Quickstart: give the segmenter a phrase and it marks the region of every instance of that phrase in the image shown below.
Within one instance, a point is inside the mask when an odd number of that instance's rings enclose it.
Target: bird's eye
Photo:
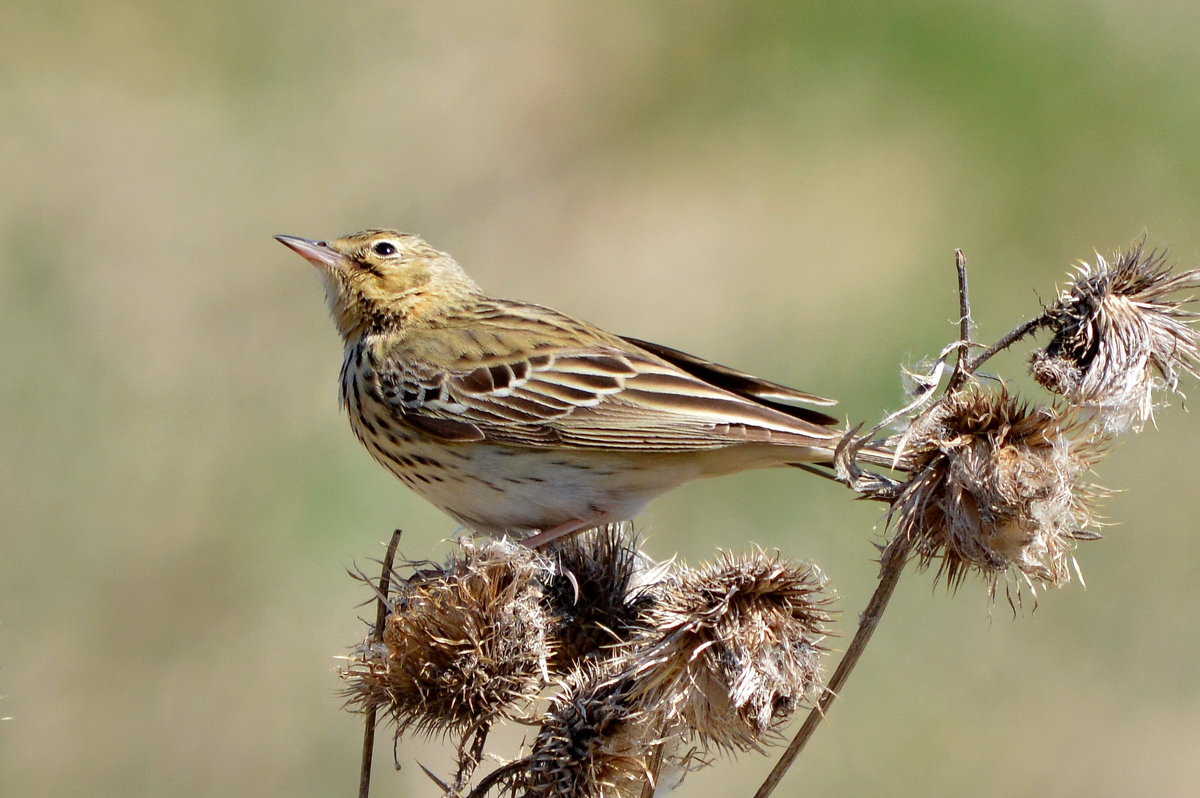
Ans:
[[[394,244],[386,241],[382,241],[375,244],[372,248],[374,253],[380,256],[388,256],[393,255],[398,251]]]

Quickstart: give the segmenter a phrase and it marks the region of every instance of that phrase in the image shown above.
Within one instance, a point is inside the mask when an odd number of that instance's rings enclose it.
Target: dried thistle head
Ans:
[[[1091,424],[1053,408],[1025,405],[1002,389],[986,391],[969,384],[918,418],[905,433],[905,454],[913,467],[890,512],[899,533],[911,539],[924,567],[939,559],[939,575],[956,587],[972,567],[982,573],[992,585],[1011,567],[1038,583],[1059,584],[1069,579],[1075,541],[1098,537],[1084,528],[1096,524],[1091,507],[1102,492],[1081,479],[1104,451],[1105,441]]]
[[[1048,324],[1055,333],[1048,345],[1031,356],[1031,374],[1047,389],[1063,396],[1073,404],[1098,411],[1104,428],[1115,432],[1138,426],[1153,416],[1153,390],[1164,386],[1177,393],[1180,371],[1200,377],[1200,335],[1190,324],[1198,315],[1183,309],[1192,298],[1167,299],[1172,292],[1200,287],[1200,270],[1172,274],[1164,252],[1145,251],[1140,243],[1110,263],[1098,255],[1095,264],[1079,263],[1076,277],[1047,311]]]
[[[479,546],[464,541],[460,552],[443,567],[420,570],[394,586],[381,644],[368,640],[354,652],[342,674],[348,706],[364,710],[374,706],[382,707],[395,723],[397,736],[410,729],[425,733],[452,732],[503,714],[512,703],[533,698],[542,688],[551,651],[539,579],[546,565],[538,554],[521,545],[496,540]]]
[[[511,779],[513,790],[531,798],[578,798],[638,796],[649,777],[660,769],[656,758],[671,757],[676,747],[667,727],[668,715],[660,709],[638,702],[634,678],[593,662],[574,669],[560,684],[561,690],[551,701],[529,755],[518,762]]]
[[[658,605],[648,613],[653,626],[629,653],[630,667],[640,674],[637,683],[643,701],[661,703],[708,747],[749,751],[773,740],[773,733],[818,687],[825,624],[830,621],[826,580],[814,565],[790,562],[758,550],[742,555],[723,553],[717,561],[693,570],[683,570],[675,583],[664,588]]]
[[[543,580],[548,612],[552,620],[556,642],[555,670],[564,670],[582,658],[603,656],[606,648],[628,639],[634,631],[643,627],[642,613],[654,603],[652,584],[647,584],[647,561],[638,551],[637,540],[629,524],[611,524],[571,536],[550,549],[547,555],[552,564]]]

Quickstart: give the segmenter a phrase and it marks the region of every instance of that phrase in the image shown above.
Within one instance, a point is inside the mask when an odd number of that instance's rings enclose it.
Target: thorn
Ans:
[[[418,761],[417,764],[422,770],[437,786],[443,790],[443,794],[448,795],[454,794],[451,788],[447,783],[443,781],[432,771],[422,763]]]

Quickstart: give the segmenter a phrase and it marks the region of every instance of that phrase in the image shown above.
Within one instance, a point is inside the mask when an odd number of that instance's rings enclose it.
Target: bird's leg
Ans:
[[[526,546],[532,549],[542,548],[554,541],[582,530],[594,527],[603,522],[608,513],[600,512],[588,519],[572,519],[550,528],[539,532],[521,541]]]

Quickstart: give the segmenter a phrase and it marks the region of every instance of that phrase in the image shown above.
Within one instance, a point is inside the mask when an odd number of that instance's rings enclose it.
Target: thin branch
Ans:
[[[460,742],[457,758],[457,769],[454,785],[454,793],[459,794],[467,785],[475,769],[481,761],[491,725],[491,716],[477,720],[464,734]],[[467,740],[471,739],[471,746],[467,748]]]
[[[952,392],[961,385],[967,376],[965,366],[967,362],[970,345],[970,338],[972,317],[969,299],[967,272],[965,255],[961,249],[955,249],[955,256],[958,281],[960,314],[958,351],[954,370],[948,384],[948,392]]]
[[[505,779],[515,775],[524,767],[528,766],[528,758],[522,758],[508,763],[494,770],[478,782],[467,798],[483,798],[493,788],[499,784]]]
[[[884,550],[881,560],[880,580],[866,608],[860,617],[857,631],[836,669],[816,707],[812,709],[801,728],[753,798],[768,798],[781,780],[823,719],[861,657],[893,594],[909,556],[911,543],[903,534],[897,534]]]
[[[657,788],[663,760],[664,748],[664,743],[660,742],[655,746],[649,762],[646,774],[646,778],[639,798],[653,798]]]
[[[958,278],[960,315],[960,335],[958,359],[946,393],[951,393],[960,386],[965,378],[974,374],[983,363],[1027,335],[1046,325],[1050,320],[1045,312],[1039,316],[1024,322],[976,357],[968,361],[967,354],[971,346],[970,341],[972,318],[969,300],[966,261],[965,256],[961,249],[955,249]]]
[[[381,574],[378,585],[377,606],[377,614],[373,634],[373,641],[378,642],[382,641],[383,629],[388,612],[387,601],[390,590],[390,583],[396,551],[403,530],[395,529],[393,533],[384,557]],[[377,712],[377,705],[372,701],[366,712],[358,796],[364,798],[369,797]]]
[[[958,278],[960,301],[960,338],[964,343],[969,341],[972,319],[969,298],[967,272],[965,255],[961,249],[955,249],[956,267]]]
[[[911,541],[898,533],[883,551],[879,582],[866,608],[860,617],[857,631],[825,689],[824,693],[753,798],[768,798],[806,745],[859,661],[894,592],[911,550]],[[1022,325],[975,359],[968,358],[972,321],[965,254],[959,249],[955,249],[959,304],[959,340],[942,352],[937,369],[943,369],[950,353],[957,349],[955,364],[945,391],[921,412],[927,413],[960,387],[976,368],[994,354],[1042,324],[1042,318]],[[909,406],[890,416],[874,428],[863,438],[855,439],[852,430],[839,448],[838,478],[854,488],[873,497],[876,491],[861,482],[854,454],[873,434],[896,418],[930,402],[932,395],[928,392],[920,396]],[[930,390],[941,380],[935,377],[928,382]],[[851,452],[847,458],[842,448]]]
[[[1013,330],[979,355],[971,360],[966,367],[966,374],[974,374],[983,363],[1010,346],[1022,338],[1046,325],[1049,321],[1046,313],[1025,322]]]
[[[768,798],[813,734],[859,661],[893,594],[911,552],[911,541],[898,533],[883,551],[879,582],[866,609],[861,616],[856,633],[829,682],[823,695],[753,798]],[[962,384],[985,362],[1017,341],[1045,325],[1048,320],[1045,314],[1025,322],[974,358],[968,358],[972,322],[965,255],[961,250],[955,250],[960,316],[959,323],[959,342],[944,350],[938,367],[943,369],[949,353],[957,348],[955,365],[944,392],[920,412],[927,413],[961,388]],[[857,476],[854,460],[851,455],[848,468],[841,462],[838,475],[842,481],[863,492]],[[931,396],[927,392],[899,413],[905,414],[929,402]],[[871,430],[867,438],[899,415],[894,414]],[[866,438],[853,441],[852,445],[862,445]],[[930,380],[930,389],[940,380]],[[904,449],[901,443],[896,451]],[[876,491],[867,490],[869,496]]]

